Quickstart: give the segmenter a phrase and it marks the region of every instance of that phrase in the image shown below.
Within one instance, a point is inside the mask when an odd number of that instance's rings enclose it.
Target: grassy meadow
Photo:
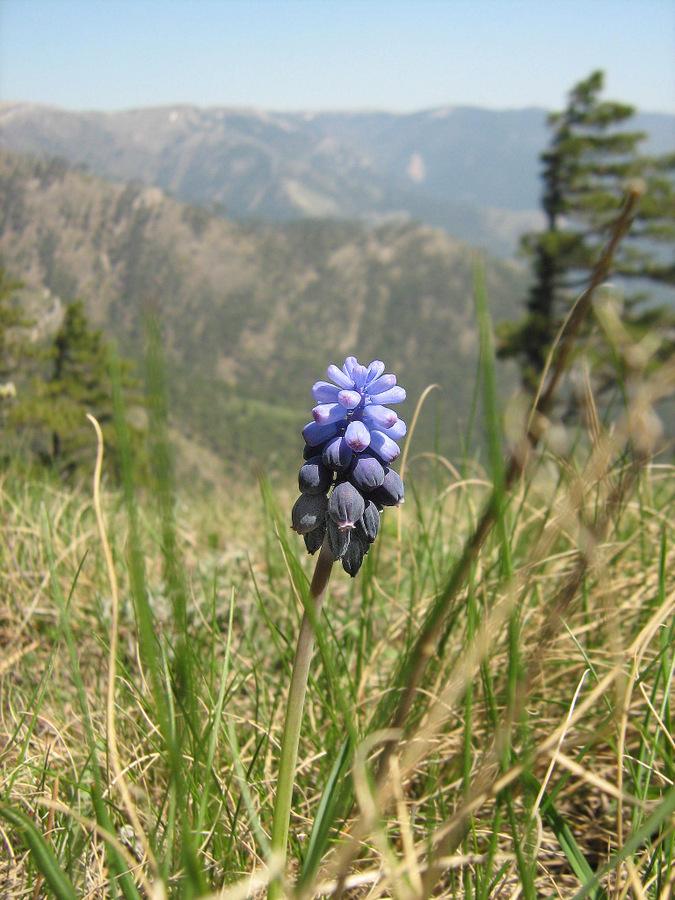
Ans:
[[[0,643],[0,896],[73,898],[264,897],[270,881],[280,875],[290,897],[503,898],[669,898],[675,889],[675,750],[672,691],[675,669],[675,470],[659,453],[652,401],[672,389],[672,370],[625,387],[625,405],[604,422],[588,390],[581,425],[564,430],[533,418],[529,443],[502,433],[485,321],[480,385],[489,444],[484,460],[444,458],[410,437],[401,465],[406,482],[406,503],[384,512],[382,531],[355,580],[335,566],[317,632],[298,755],[286,868],[269,848],[279,755],[295,644],[314,562],[288,524],[296,473],[284,480],[196,494],[188,481],[174,484],[166,428],[154,423],[154,488],[135,488],[133,460],[123,452],[121,486],[111,486],[92,426],[91,469],[73,486],[11,466],[0,480]]]

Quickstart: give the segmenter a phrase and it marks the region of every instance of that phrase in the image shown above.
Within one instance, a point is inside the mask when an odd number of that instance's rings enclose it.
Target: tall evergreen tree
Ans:
[[[80,431],[88,428],[85,413],[89,412],[97,418],[102,427],[107,426],[112,417],[111,390],[106,351],[101,331],[91,329],[85,315],[82,301],[73,301],[67,305],[63,321],[54,338],[53,347],[53,369],[47,381],[47,393],[51,397],[52,425],[52,460],[59,461],[68,445],[80,444]]]
[[[31,395],[17,410],[15,421],[31,434],[41,456],[63,471],[72,470],[81,462],[84,455],[90,456],[94,432],[86,418],[87,413],[94,415],[100,423],[107,446],[114,454],[116,439],[113,423],[112,385],[109,370],[108,350],[101,330],[91,328],[84,311],[83,302],[78,300],[67,304],[63,320],[46,353],[46,370],[43,377],[34,379]],[[123,378],[130,402],[138,404],[140,399],[132,393],[134,383],[129,374],[130,365],[126,360],[123,364]]]
[[[639,145],[646,137],[642,132],[627,130],[623,127],[635,113],[633,106],[600,99],[605,76],[598,70],[571,90],[565,111],[548,116],[552,135],[549,147],[542,155],[543,169],[542,207],[546,218],[546,230],[525,235],[522,248],[532,258],[534,279],[527,303],[527,313],[520,322],[503,326],[500,335],[500,356],[517,358],[521,365],[524,385],[531,389],[537,385],[555,336],[595,263],[613,221],[620,210],[627,185],[632,178],[642,177],[647,187],[630,237],[623,243],[616,258],[616,271],[625,277],[674,284],[674,270],[666,243],[675,237],[675,211],[673,185],[675,155],[657,159],[640,157]],[[637,297],[633,297],[625,313],[638,330],[653,326],[660,318],[652,311],[638,310]]]

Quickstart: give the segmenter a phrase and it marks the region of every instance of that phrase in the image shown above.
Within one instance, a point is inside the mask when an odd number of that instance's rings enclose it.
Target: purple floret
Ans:
[[[355,357],[348,357],[341,369],[334,365],[328,367],[327,374],[330,381],[317,381],[312,388],[312,396],[318,402],[312,411],[316,428],[306,427],[303,433],[307,442],[315,445],[328,439],[317,428],[336,427],[334,434],[345,437],[350,447],[356,452],[364,452],[372,441],[371,433],[378,432],[392,442],[405,434],[405,425],[387,405],[401,402],[406,399],[406,391],[396,384],[396,377],[392,374],[384,374],[384,363],[378,359],[366,366],[360,365]],[[387,442],[381,456],[386,463],[392,461],[397,455]],[[386,443],[378,439],[379,445]]]

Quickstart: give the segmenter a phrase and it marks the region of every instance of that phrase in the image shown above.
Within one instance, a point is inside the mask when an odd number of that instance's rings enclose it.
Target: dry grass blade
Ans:
[[[98,421],[90,414],[86,415],[94,428],[97,439],[97,452],[93,485],[93,499],[100,539],[110,586],[112,602],[108,662],[107,708],[107,739],[112,767],[115,774],[115,784],[121,795],[126,811],[133,826],[135,835],[142,845],[145,854],[156,876],[160,874],[158,864],[139,818],[125,778],[125,771],[120,761],[115,724],[115,692],[118,640],[119,612],[119,593],[116,574],[102,510],[100,488],[104,449],[103,435]]]

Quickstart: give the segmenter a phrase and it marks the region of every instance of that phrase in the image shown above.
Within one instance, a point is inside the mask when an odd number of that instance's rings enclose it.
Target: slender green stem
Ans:
[[[333,564],[332,556],[325,539],[320,551],[310,589],[313,615],[306,608],[301,624],[291,679],[281,749],[278,780],[274,808],[271,844],[272,853],[280,863],[282,874],[285,867],[295,773],[304,703],[310,664],[314,643],[314,629],[312,623],[320,613]],[[269,883],[268,900],[279,900],[283,893],[282,876],[277,876]]]

